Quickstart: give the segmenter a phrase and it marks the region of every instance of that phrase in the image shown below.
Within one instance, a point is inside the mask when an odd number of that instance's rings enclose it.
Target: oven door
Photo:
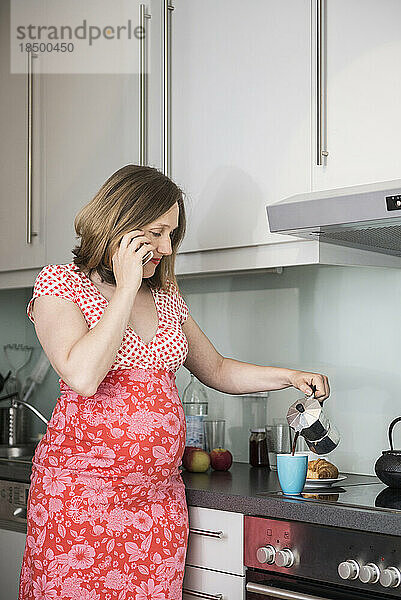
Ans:
[[[350,600],[351,596],[353,600],[387,600],[394,597],[384,594],[373,592],[361,592],[354,589],[348,589],[343,586],[338,586],[321,583],[293,577],[284,576],[277,574],[248,569],[246,575],[246,600]]]

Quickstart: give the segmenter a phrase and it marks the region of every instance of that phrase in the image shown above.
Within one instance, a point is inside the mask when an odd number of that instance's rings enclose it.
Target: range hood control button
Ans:
[[[294,557],[293,552],[289,549],[282,549],[284,550],[277,551],[275,558],[275,564],[279,567],[287,567],[287,568],[291,567],[294,563],[295,558]]]
[[[345,580],[353,580],[358,578],[360,568],[358,563],[354,560],[350,559],[339,564],[338,569],[338,573],[341,578]]]
[[[389,567],[382,572],[380,576],[380,584],[385,587],[398,587],[401,582],[401,573],[397,568],[393,567]]]
[[[368,563],[360,568],[359,577],[360,581],[365,584],[372,583],[376,583],[379,579],[380,575],[380,571],[377,565],[373,563]]]
[[[273,564],[275,559],[276,552],[275,548],[271,545],[266,545],[268,546],[258,548],[256,554],[257,559],[259,563],[264,564]]]

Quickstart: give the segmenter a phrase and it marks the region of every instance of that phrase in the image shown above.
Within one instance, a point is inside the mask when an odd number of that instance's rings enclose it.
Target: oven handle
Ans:
[[[246,583],[246,590],[253,593],[268,596],[271,598],[275,598],[283,600],[327,600],[322,597],[285,590],[250,582]]]
[[[223,536],[223,531],[203,530],[204,529],[194,528],[189,528],[189,533],[208,537],[218,538],[222,538]]]

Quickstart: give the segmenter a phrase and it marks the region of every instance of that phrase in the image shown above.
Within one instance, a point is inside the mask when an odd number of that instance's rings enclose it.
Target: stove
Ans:
[[[401,537],[338,527],[252,516],[244,516],[244,557],[247,568],[246,585],[246,599],[253,600],[279,598],[283,600],[343,600],[351,598],[357,600],[401,598]],[[401,490],[393,490],[383,485],[375,478],[369,478],[367,483],[361,483],[361,478],[350,476],[348,485],[306,490],[299,496],[283,495],[281,491],[258,492],[261,496],[284,499],[282,501],[328,504],[365,510],[399,512],[401,518]]]
[[[246,599],[251,600],[279,598],[283,600],[343,600],[352,598],[356,600],[394,598],[401,598],[401,541],[400,537],[305,523],[284,521],[262,517],[244,516],[244,554],[245,564],[248,568],[246,578]]]

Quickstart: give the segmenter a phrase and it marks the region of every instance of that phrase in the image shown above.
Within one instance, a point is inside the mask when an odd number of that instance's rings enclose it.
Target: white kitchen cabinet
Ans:
[[[138,161],[138,75],[97,74],[43,75],[44,98],[43,103],[46,171],[45,178],[46,225],[47,234],[46,262],[59,264],[72,260],[71,250],[75,244],[74,217],[81,208],[88,203],[108,177],[116,170],[125,164]]]
[[[313,182],[313,190],[320,190],[394,179],[401,177],[401,154],[398,146],[401,135],[401,114],[399,104],[401,93],[401,79],[399,75],[401,60],[401,38],[399,24],[401,20],[401,3],[397,0],[326,0],[326,66],[324,70],[326,77],[327,107],[327,150],[329,154],[323,166],[316,166],[316,88],[313,94]],[[313,82],[316,87],[316,56],[314,51],[313,60]],[[312,24],[316,23],[316,0],[314,0]]]
[[[0,203],[0,272],[34,268],[43,265],[45,253],[44,213],[42,199],[43,183],[40,170],[40,155],[42,146],[40,105],[42,92],[39,77],[34,74],[32,78],[32,148],[33,152],[32,165],[33,170],[31,203],[32,213],[31,232],[36,233],[32,238],[31,243],[27,243],[27,229],[29,225],[27,176],[28,172],[28,102],[28,76],[24,74],[10,74],[10,4],[8,0],[0,2],[0,80],[1,84],[0,105],[0,176],[2,195]],[[35,59],[33,65],[33,74],[37,66]]]
[[[256,0],[246,3],[237,0],[176,0],[172,21],[172,161],[171,176],[186,192],[188,220],[187,234],[179,254],[216,249],[234,248],[285,241],[291,238],[269,234],[265,205],[301,191],[310,191],[311,119],[311,20],[309,0],[287,0],[281,3],[270,0]]]
[[[74,218],[78,211],[88,203],[104,182],[113,172],[128,163],[139,163],[139,62],[133,66],[133,74],[36,74],[33,78],[33,184],[32,203],[33,217],[32,230],[37,233],[29,245],[25,242],[27,194],[26,189],[27,149],[27,75],[9,75],[9,7],[7,1],[1,4],[1,43],[0,74],[3,92],[0,113],[2,132],[0,171],[3,193],[0,217],[0,271],[11,271],[9,276],[2,275],[0,283],[3,288],[31,284],[36,270],[48,263],[62,263],[72,260],[71,251],[75,244]],[[146,48],[149,68],[147,90],[148,142],[147,163],[157,167],[161,167],[161,0],[147,3],[146,12],[152,16],[144,21],[147,33]],[[34,60],[34,70],[38,63],[40,57]],[[23,270],[22,274],[15,275],[15,270]]]
[[[21,567],[25,546],[26,534],[3,529],[0,529],[0,550],[1,554],[0,567],[0,600],[15,600],[18,596],[19,582]]]
[[[193,567],[186,567],[183,585],[183,600],[193,600],[194,597],[203,598],[221,598],[221,600],[243,600],[245,597],[245,577],[241,576],[237,576],[210,570]]]
[[[189,510],[189,523],[190,529],[186,561],[187,565],[212,569],[238,575],[244,575],[243,546],[243,514],[191,506]]]
[[[127,74],[106,74],[44,75],[43,104],[46,172],[45,176],[46,214],[46,263],[62,263],[71,260],[71,250],[75,244],[74,217],[83,206],[88,203],[108,177],[118,169],[129,163],[139,164],[139,73]],[[161,5],[159,0],[147,4],[147,12],[152,16],[144,22],[148,33],[146,51],[149,57],[150,72],[148,76],[148,163],[159,168],[161,159],[160,106],[161,85],[160,76],[161,21],[160,17]]]

